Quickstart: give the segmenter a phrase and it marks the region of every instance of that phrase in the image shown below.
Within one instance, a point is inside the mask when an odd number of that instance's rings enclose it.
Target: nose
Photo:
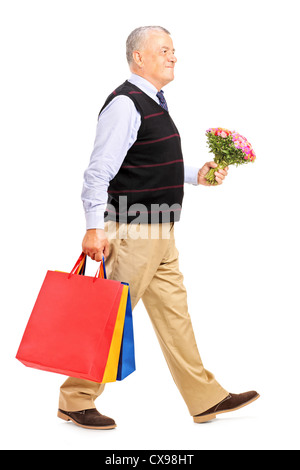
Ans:
[[[169,61],[175,64],[177,61],[177,59],[174,52],[171,52],[169,59]]]

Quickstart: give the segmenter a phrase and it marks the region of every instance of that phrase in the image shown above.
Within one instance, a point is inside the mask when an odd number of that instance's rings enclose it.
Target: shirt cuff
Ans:
[[[104,229],[104,211],[90,211],[92,212],[87,212],[85,213],[86,223],[86,230],[95,229]]]
[[[188,166],[185,165],[184,167],[185,177],[185,183],[196,185],[198,185],[198,176],[199,168]]]

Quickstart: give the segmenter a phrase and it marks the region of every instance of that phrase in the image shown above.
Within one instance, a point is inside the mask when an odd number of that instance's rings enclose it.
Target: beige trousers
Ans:
[[[204,412],[225,398],[229,394],[217,382],[212,374],[204,368],[198,350],[188,309],[186,289],[183,284],[183,277],[179,269],[178,252],[175,245],[174,234],[174,224],[148,225],[119,224],[112,222],[108,222],[105,227],[110,241],[110,253],[106,261],[106,267],[108,279],[129,282],[133,309],[141,298],[150,318],[165,358],[173,378],[192,416]],[[105,385],[79,379],[69,378],[62,386],[60,390],[59,408],[66,411],[78,411],[95,408],[95,400],[103,392]]]

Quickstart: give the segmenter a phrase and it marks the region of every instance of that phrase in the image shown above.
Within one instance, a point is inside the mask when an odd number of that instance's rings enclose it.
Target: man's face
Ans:
[[[140,52],[141,64],[143,76],[156,86],[159,90],[174,79],[174,69],[177,59],[174,54],[175,52],[172,39],[167,33],[154,31],[149,33],[149,35],[141,51]]]

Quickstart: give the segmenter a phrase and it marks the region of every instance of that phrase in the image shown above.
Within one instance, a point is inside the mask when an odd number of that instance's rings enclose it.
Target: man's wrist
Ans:
[[[90,228],[92,229],[87,229],[87,235],[89,236],[96,237],[101,239],[105,239],[107,238],[106,233],[104,229],[94,228]]]

